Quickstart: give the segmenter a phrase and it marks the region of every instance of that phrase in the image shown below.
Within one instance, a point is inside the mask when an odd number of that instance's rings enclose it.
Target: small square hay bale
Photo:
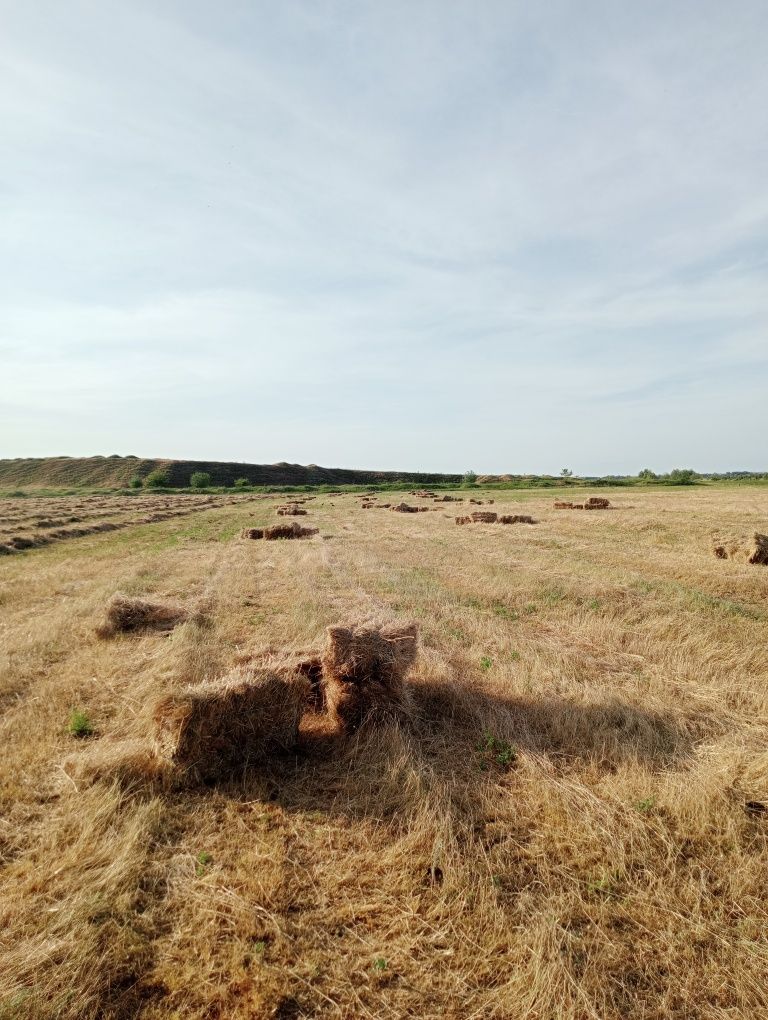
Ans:
[[[277,509],[277,514],[281,516],[296,516],[307,515],[307,510],[297,506],[285,506]]]
[[[534,524],[537,522],[529,515],[519,515],[505,515],[499,516],[498,521],[501,524],[508,525],[520,523]]]
[[[489,523],[493,523],[497,522],[497,515],[495,512],[485,511],[476,511],[471,514],[472,522]]]
[[[265,528],[263,536],[265,540],[294,539],[309,537],[318,533],[319,529],[303,527],[296,522],[292,522],[289,524],[283,524]]]
[[[99,637],[106,638],[114,636],[119,633],[135,633],[149,630],[167,631],[188,618],[188,612],[178,605],[154,602],[131,597],[117,591],[111,598],[105,608],[105,619],[95,630]]]
[[[569,501],[554,501],[554,509],[574,509],[574,503]]]
[[[748,535],[732,536],[725,538],[713,537],[713,552],[718,558],[727,559],[732,559],[750,564],[768,565],[768,535],[755,532]]]
[[[584,509],[606,509],[610,507],[610,503],[607,498],[599,497],[589,497],[584,504]]]
[[[265,761],[277,753],[291,749],[296,745],[300,718],[309,693],[307,678],[298,676],[280,677],[273,673],[241,667],[222,679],[190,687],[162,698],[154,708],[154,749],[161,759],[199,779],[218,779],[252,764]]]
[[[326,703],[330,715],[339,726],[350,733],[366,722],[376,723],[385,719],[405,721],[411,716],[410,694],[404,679],[415,662],[418,649],[418,625],[414,623],[382,625],[371,622],[344,627],[338,626],[328,628],[326,648],[322,659]]]
[[[264,530],[257,528],[246,528],[241,532],[241,537],[247,539],[262,539],[264,536]]]
[[[454,518],[457,525],[463,525],[472,523],[472,518],[469,516],[458,516]]]

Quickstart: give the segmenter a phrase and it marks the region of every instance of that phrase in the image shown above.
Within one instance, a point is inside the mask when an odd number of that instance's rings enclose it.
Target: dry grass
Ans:
[[[318,497],[312,515],[332,542],[239,542],[244,526],[265,526],[278,501],[210,508],[186,519],[86,537],[3,559],[0,580],[0,697],[4,754],[0,775],[0,1016],[5,1020],[149,1020],[191,1018],[536,1018],[540,1020],[735,1020],[768,1016],[766,912],[768,804],[768,568],[712,556],[711,535],[765,532],[768,507],[763,489],[610,493],[615,510],[601,514],[556,512],[550,494],[496,495],[499,514],[532,513],[537,528],[459,528],[442,514],[359,514],[352,496]],[[144,749],[147,707],[158,698],[217,681],[241,661],[294,656],[322,644],[325,628],[362,615],[419,621],[422,650],[410,677],[411,725],[362,730],[345,741],[320,739],[207,787],[183,788],[162,782]],[[93,634],[93,619],[115,589],[146,600],[207,607],[208,627],[191,618],[166,635],[144,632],[128,641],[102,642]],[[66,730],[74,707],[87,712],[96,736],[76,741]]]

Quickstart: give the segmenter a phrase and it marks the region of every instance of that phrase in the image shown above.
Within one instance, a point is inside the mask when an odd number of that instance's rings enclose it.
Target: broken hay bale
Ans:
[[[537,522],[529,515],[503,515],[498,517],[498,523],[506,525],[521,523],[534,524]]]
[[[402,504],[394,505],[390,508],[395,512],[408,513],[416,513],[420,511],[418,507],[411,506],[405,503],[400,503]]]
[[[410,694],[405,682],[406,675],[415,662],[418,649],[418,625],[414,623],[403,625],[381,625],[374,623],[364,623],[347,627],[328,627],[326,648],[322,660],[326,704],[331,718],[344,730],[351,733],[364,723],[388,720],[407,721],[411,714]]]
[[[277,514],[281,516],[294,516],[307,515],[307,510],[294,506],[285,506],[277,508]]]
[[[496,512],[484,511],[476,511],[471,514],[472,522],[490,523],[494,523],[498,520]]]
[[[461,497],[455,497],[448,495],[438,497],[434,497],[436,502],[463,502],[465,498]]]
[[[247,539],[262,539],[264,536],[264,530],[257,528],[246,528],[241,533],[241,537]]]
[[[217,779],[291,749],[296,745],[300,718],[308,695],[308,681],[303,677],[280,677],[275,674],[243,667],[218,680],[189,687],[160,699],[154,707],[154,750],[160,759],[194,779]]]
[[[189,617],[188,612],[179,605],[154,602],[128,596],[117,591],[111,598],[105,608],[105,619],[96,629],[97,636],[104,638],[112,637],[119,633],[136,633],[149,630],[168,631]]]
[[[574,503],[567,501],[554,501],[554,509],[574,509]]]
[[[303,527],[296,522],[292,522],[289,524],[277,525],[263,529],[263,536],[264,540],[295,539],[309,537],[318,533],[320,529]]]
[[[589,497],[584,504],[584,509],[606,509],[610,507],[610,503],[608,499],[603,497]]]
[[[458,516],[454,518],[457,525],[463,525],[472,523],[472,518],[469,516]]]
[[[748,535],[732,536],[725,538],[713,537],[713,552],[719,559],[732,559],[749,564],[757,564],[768,565],[768,535],[755,532]]]

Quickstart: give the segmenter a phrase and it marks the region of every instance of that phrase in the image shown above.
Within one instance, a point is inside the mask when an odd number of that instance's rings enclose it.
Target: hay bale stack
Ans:
[[[534,524],[537,522],[529,515],[521,515],[507,515],[499,516],[498,521],[501,524],[508,525],[520,523]]]
[[[365,722],[379,722],[385,720],[407,721],[411,713],[410,695],[405,682],[406,675],[415,662],[418,648],[418,625],[414,623],[403,625],[381,625],[372,622],[345,627],[328,627],[326,648],[322,660],[326,704],[331,718],[344,730],[351,733]]]
[[[276,754],[292,749],[297,741],[300,718],[308,695],[308,680],[297,675],[287,678],[268,672],[241,667],[222,679],[189,687],[166,696],[157,702],[153,712],[155,752],[162,761],[198,780],[223,778],[250,765],[265,761]]]
[[[289,524],[281,524],[263,529],[263,538],[266,540],[295,539],[309,537],[318,533],[319,529],[303,527],[296,522],[292,522]]]
[[[599,497],[589,497],[584,504],[584,509],[590,510],[597,509],[606,509],[610,507],[610,503],[607,498]]]
[[[247,539],[262,539],[264,536],[264,530],[257,528],[246,528],[241,533],[241,537]]]
[[[476,511],[471,514],[472,522],[489,523],[493,523],[497,522],[497,515],[495,512],[485,511]]]
[[[727,559],[732,559],[749,564],[755,564],[768,565],[768,535],[754,532],[749,535],[735,536],[724,538],[713,537],[713,552],[718,558]]]
[[[154,602],[128,596],[120,592],[116,592],[107,603],[103,622],[95,628],[98,637],[107,638],[112,637],[120,633],[136,633],[149,630],[168,631],[189,617],[187,611],[175,604]]]
[[[457,525],[463,525],[472,523],[472,518],[469,516],[458,516],[454,518]]]

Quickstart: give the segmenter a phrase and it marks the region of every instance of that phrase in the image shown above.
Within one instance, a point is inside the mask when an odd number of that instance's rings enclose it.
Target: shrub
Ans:
[[[134,476],[129,483],[130,488],[134,489],[138,489],[142,487],[143,483],[141,478],[137,476]]]
[[[207,472],[198,471],[193,473],[190,478],[190,487],[195,488],[205,488],[210,486],[212,482],[211,475]]]
[[[250,481],[246,478],[239,478],[234,481],[233,486],[236,488],[244,488],[250,485]]]
[[[86,713],[77,709],[72,709],[69,720],[68,727],[70,734],[79,738],[83,738],[93,734],[94,729]]]
[[[144,485],[151,488],[156,487],[162,487],[168,485],[169,481],[168,470],[159,468],[150,472],[145,478]]]

